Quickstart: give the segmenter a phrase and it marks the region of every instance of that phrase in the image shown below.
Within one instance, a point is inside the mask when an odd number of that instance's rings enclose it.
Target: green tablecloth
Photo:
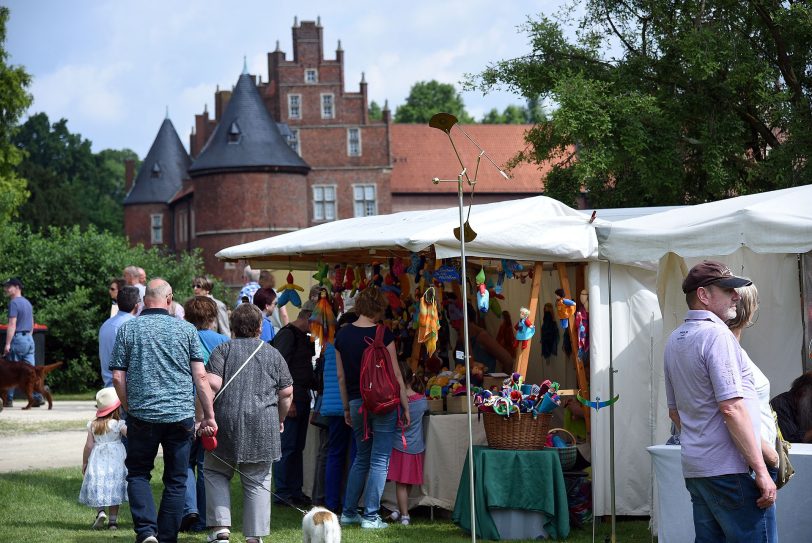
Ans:
[[[501,450],[478,446],[473,446],[477,537],[490,540],[500,540],[500,533],[489,512],[489,508],[515,509],[537,511],[545,514],[548,520],[544,527],[551,537],[558,539],[568,537],[570,529],[566,489],[558,454],[554,451],[542,450],[533,451]],[[452,520],[463,529],[470,533],[470,502],[468,457],[466,459],[457,494]]]

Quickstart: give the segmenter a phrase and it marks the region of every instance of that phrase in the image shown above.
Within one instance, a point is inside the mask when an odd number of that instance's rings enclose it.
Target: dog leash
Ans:
[[[241,475],[241,477],[245,478],[267,491],[275,498],[285,503],[291,507],[297,510],[305,516],[307,512],[299,508],[289,501],[273,492],[270,488],[264,486],[263,483],[244,473],[235,466],[228,462],[212,451],[206,451],[215,458]]]

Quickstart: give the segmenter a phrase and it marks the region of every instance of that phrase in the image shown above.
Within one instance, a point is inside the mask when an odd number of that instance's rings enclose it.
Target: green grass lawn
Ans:
[[[95,512],[77,502],[81,481],[81,472],[77,467],[39,471],[30,471],[0,475],[0,522],[4,541],[12,543],[39,540],[54,543],[98,543],[112,541],[134,541],[134,536],[129,509],[125,504],[121,509],[119,520],[120,529],[116,532],[90,530]],[[395,525],[380,531],[362,530],[358,527],[345,527],[343,541],[364,543],[383,542],[412,543],[427,543],[437,541],[456,543],[470,542],[471,538],[446,519],[432,521],[427,517],[413,517],[413,524],[407,527]],[[265,543],[301,543],[301,514],[294,509],[274,506],[272,513],[272,533]],[[647,520],[622,520],[617,523],[617,540],[623,542],[642,542],[651,540],[647,527]],[[237,476],[232,485],[232,516],[235,523],[231,542],[243,542],[244,538],[240,530],[242,503]],[[591,525],[579,530],[573,530],[567,541],[581,543],[592,542]],[[160,481],[162,464],[159,460],[153,479],[153,488],[156,500],[160,497]],[[180,534],[179,543],[205,542],[204,534]],[[598,525],[596,540],[601,543],[609,532],[609,524]]]

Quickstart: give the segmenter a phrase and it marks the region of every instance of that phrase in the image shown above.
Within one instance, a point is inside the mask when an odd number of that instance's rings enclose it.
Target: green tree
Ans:
[[[505,120],[503,115],[499,112],[497,108],[493,108],[486,113],[483,117],[481,121],[484,124],[504,124]]]
[[[370,121],[382,121],[382,110],[380,106],[377,102],[373,100],[369,105],[368,110],[368,116]]]
[[[7,7],[0,6],[0,226],[17,214],[19,207],[29,198],[25,179],[19,176],[16,169],[23,157],[23,153],[13,145],[12,140],[20,118],[31,103],[32,97],[25,91],[31,81],[30,75],[21,66],[10,66],[7,62],[8,55],[5,49],[6,27],[10,12]]]
[[[93,389],[100,385],[98,350],[98,328],[109,316],[110,303],[107,287],[112,278],[120,277],[124,266],[135,265],[145,268],[149,277],[164,277],[173,287],[176,301],[181,304],[192,295],[190,286],[194,277],[203,271],[202,259],[199,252],[169,255],[156,248],[147,250],[142,245],[131,247],[124,236],[101,232],[93,224],[85,229],[75,226],[67,228],[51,228],[38,232],[23,224],[11,223],[0,228],[0,277],[18,276],[25,285],[24,294],[33,304],[36,322],[49,326],[46,338],[46,358],[48,362],[62,360],[66,364],[48,377],[53,388],[65,391],[77,391]],[[0,300],[0,314],[7,315],[7,298]]]
[[[531,39],[531,52],[525,56],[496,63],[468,81],[469,87],[484,90],[501,87],[558,104],[549,121],[538,125],[528,135],[531,151],[518,155],[516,160],[560,162],[546,183],[546,193],[572,204],[578,192],[585,188],[594,206],[655,205],[696,203],[812,182],[809,154],[812,147],[812,64],[812,6],[807,2],[788,0],[681,2],[670,0],[580,0],[579,19],[556,22],[544,17],[530,18],[524,27]],[[565,24],[579,28],[575,38],[568,38],[564,31]]]
[[[398,106],[395,113],[395,123],[427,123],[433,115],[439,112],[445,112],[455,115],[460,123],[470,123],[474,122],[473,118],[466,112],[463,100],[452,84],[445,84],[433,80],[426,82],[418,82],[413,85],[404,105]]]
[[[137,157],[134,152],[127,150],[105,150],[97,154],[92,153],[90,141],[68,131],[67,120],[63,119],[51,124],[45,112],[30,116],[14,137],[15,144],[28,155],[18,166],[18,172],[28,180],[31,197],[20,209],[20,219],[37,230],[51,226],[65,226],[78,225],[85,228],[92,223],[100,229],[116,233],[123,233],[124,159]]]

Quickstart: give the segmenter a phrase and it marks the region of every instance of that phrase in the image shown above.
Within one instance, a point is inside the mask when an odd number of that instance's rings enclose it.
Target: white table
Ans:
[[[467,414],[447,414],[445,415],[430,415],[423,418],[425,444],[424,485],[412,487],[409,497],[409,508],[420,505],[437,507],[453,511],[456,498],[458,484],[468,449]],[[303,459],[304,493],[310,497],[312,486],[317,450],[318,429],[310,424]],[[474,445],[487,445],[482,421],[473,413],[472,420]],[[391,510],[396,508],[394,483],[387,483],[381,501],[386,508]]]
[[[653,458],[655,478],[655,497],[654,510],[657,526],[659,543],[692,543],[695,537],[690,496],[685,486],[682,472],[679,446],[659,445],[647,448]],[[812,514],[810,514],[809,498],[812,485],[812,444],[800,444],[793,444],[790,453],[790,459],[796,471],[795,475],[786,486],[778,491],[777,513],[779,540],[789,542],[811,541],[812,537]]]

